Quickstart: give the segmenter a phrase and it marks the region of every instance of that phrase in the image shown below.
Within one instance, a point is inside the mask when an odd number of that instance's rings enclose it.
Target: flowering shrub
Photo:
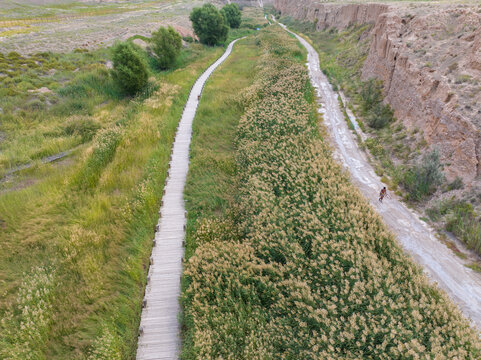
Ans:
[[[297,48],[295,42],[274,27],[258,35],[264,53],[261,73],[256,84],[241,95],[249,103],[238,127],[239,204],[241,215],[237,224],[241,237],[230,240],[221,235],[212,235],[211,231],[222,231],[222,227],[200,228],[202,238],[209,233],[208,240],[199,245],[184,269],[187,285],[183,295],[185,332],[183,359],[329,359],[364,358],[387,359],[473,359],[481,357],[481,346],[478,336],[444,293],[428,283],[421,270],[408,259],[381,221],[332,158],[329,148],[320,137],[307,75],[305,68],[295,61]]]
[[[94,341],[93,348],[87,360],[123,360],[122,352],[120,348],[120,342],[118,338],[105,326],[102,336]]]
[[[30,274],[24,274],[24,280],[19,289],[16,302],[16,306],[7,313],[2,319],[0,325],[0,329],[3,336],[0,345],[0,358],[4,359],[17,360],[44,359],[43,353],[48,338],[50,326],[53,318],[52,306],[53,294],[55,287],[55,277],[53,272],[46,268],[42,267],[33,268]]]

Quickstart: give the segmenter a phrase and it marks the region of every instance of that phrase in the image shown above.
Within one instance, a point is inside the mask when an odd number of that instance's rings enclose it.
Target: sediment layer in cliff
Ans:
[[[371,43],[369,52],[362,70],[363,79],[375,78],[383,80],[385,98],[395,112],[395,116],[409,129],[420,129],[428,145],[439,150],[446,165],[445,172],[449,180],[459,176],[468,184],[473,183],[481,171],[481,29],[481,14],[474,8],[467,5],[430,5],[342,4],[322,3],[312,0],[275,0],[275,6],[278,11],[297,20],[315,23],[318,30],[329,28],[344,29],[352,25],[373,24],[370,34]]]

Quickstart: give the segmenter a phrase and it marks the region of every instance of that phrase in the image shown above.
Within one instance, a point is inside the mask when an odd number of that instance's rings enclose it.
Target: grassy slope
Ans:
[[[184,59],[186,67],[172,72],[159,74],[155,80],[159,89],[144,101],[141,97],[114,110],[112,126],[98,133],[91,146],[82,149],[73,163],[63,168],[47,167],[52,172],[35,185],[19,191],[9,192],[0,195],[0,211],[2,218],[0,264],[1,294],[0,311],[4,319],[0,350],[2,356],[17,354],[15,358],[25,358],[30,351],[34,359],[85,359],[94,339],[98,339],[94,346],[113,358],[118,354],[122,354],[121,358],[131,358],[135,352],[137,330],[147,262],[167,167],[170,150],[176,126],[191,86],[200,73],[223,51],[217,47],[208,49],[195,45],[197,53]],[[16,290],[24,277],[28,282],[20,289],[42,290],[31,300],[25,300]],[[95,174],[95,181],[79,186],[76,180],[82,177],[87,168]],[[32,314],[20,314],[25,307],[39,308],[45,321]],[[47,278],[37,279],[35,274],[40,272],[52,273],[54,286]],[[26,328],[24,334],[16,329],[23,323]],[[33,341],[26,341],[29,333],[35,334]],[[119,129],[113,122],[123,123]],[[96,157],[103,161],[92,162]]]

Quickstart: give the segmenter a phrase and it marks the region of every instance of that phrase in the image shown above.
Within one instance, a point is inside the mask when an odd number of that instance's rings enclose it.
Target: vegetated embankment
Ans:
[[[150,85],[146,91],[133,98],[115,101],[103,94],[109,88],[109,76],[104,72],[87,74],[63,86],[69,95],[67,105],[73,100],[79,105],[87,105],[88,112],[78,114],[86,118],[104,111],[105,107],[90,103],[91,98],[107,98],[108,120],[103,123],[104,129],[94,132],[92,141],[86,139],[77,156],[67,166],[41,168],[38,182],[23,189],[0,194],[0,293],[0,359],[131,359],[135,355],[146,271],[168,166],[168,161],[175,130],[193,82],[223,50],[193,44],[183,51],[178,70],[167,72],[152,71]],[[59,115],[59,125],[68,117]],[[75,139],[81,135],[73,131]]]
[[[234,205],[218,219],[203,222],[192,238],[196,243],[195,251],[186,264],[183,301],[186,330],[184,359],[239,358],[247,359],[270,358],[363,358],[396,359],[425,356],[446,359],[455,357],[476,359],[480,356],[481,346],[477,335],[445,295],[430,285],[418,267],[408,260],[379,219],[332,158],[330,150],[322,138],[313,94],[298,44],[277,28],[272,27],[258,34],[256,41],[262,50],[256,82],[238,96],[239,103],[244,105],[244,113],[237,128],[236,155],[236,195]]]
[[[481,94],[478,89],[481,78],[481,30],[479,26],[481,15],[475,6],[441,4],[433,5],[395,4],[321,4],[312,0],[293,1],[289,0],[275,0],[275,8],[285,16],[290,16],[300,21],[307,21],[315,24],[317,30],[333,29],[344,30],[353,25],[372,24],[372,31],[362,35],[361,40],[368,36],[370,40],[370,47],[362,69],[362,79],[375,78],[382,80],[385,98],[394,110],[395,114],[410,131],[417,129],[422,131],[418,136],[440,151],[446,174],[450,181],[459,176],[465,183],[475,185],[480,171],[481,122],[479,122]]]

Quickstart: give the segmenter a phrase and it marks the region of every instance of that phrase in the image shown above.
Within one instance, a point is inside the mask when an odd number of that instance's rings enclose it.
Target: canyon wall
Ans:
[[[447,178],[451,180],[458,176],[468,185],[474,183],[481,171],[481,86],[481,14],[468,6],[443,6],[384,4],[344,4],[320,3],[314,0],[275,0],[275,6],[277,10],[298,20],[314,22],[318,30],[329,28],[343,29],[353,24],[374,24],[369,34],[371,41],[370,49],[362,70],[363,79],[376,78],[383,80],[385,100],[392,106],[396,116],[410,130],[419,129],[430,147],[440,151]]]

